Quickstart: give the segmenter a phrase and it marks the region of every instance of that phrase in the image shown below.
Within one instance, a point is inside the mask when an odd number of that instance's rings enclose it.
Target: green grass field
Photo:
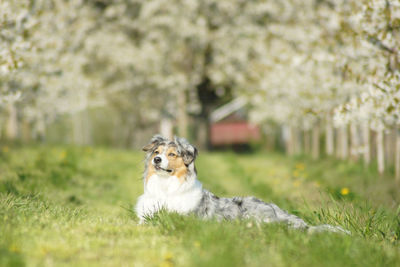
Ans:
[[[303,157],[287,158],[282,155],[261,153],[236,155],[232,153],[201,153],[197,161],[199,177],[205,187],[221,196],[252,195],[274,203],[312,224],[328,223],[342,226],[352,232],[352,236],[329,233],[309,234],[288,228],[284,225],[268,224],[259,225],[251,221],[202,221],[192,216],[183,217],[176,214],[161,213],[144,225],[140,225],[132,209],[137,197],[142,193],[142,153],[137,152],[96,148],[37,147],[23,148],[2,147],[0,153],[0,266],[246,266],[400,266],[400,188],[394,184],[391,177],[378,177],[374,168],[364,169],[361,165],[326,159],[315,161]]]

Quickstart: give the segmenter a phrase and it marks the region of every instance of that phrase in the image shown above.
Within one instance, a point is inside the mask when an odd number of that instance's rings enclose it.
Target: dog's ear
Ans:
[[[147,152],[152,150],[160,144],[168,141],[168,139],[158,134],[156,135],[154,135],[148,144],[141,149],[146,152]]]
[[[187,166],[191,164],[196,158],[198,154],[198,152],[197,148],[192,145],[184,138],[175,137],[174,140],[177,145],[183,159],[185,165]]]
[[[198,152],[197,148],[191,145],[190,144],[191,150],[186,150],[186,151],[183,155],[183,160],[185,164],[186,165],[188,166],[189,165],[195,160],[198,154]]]

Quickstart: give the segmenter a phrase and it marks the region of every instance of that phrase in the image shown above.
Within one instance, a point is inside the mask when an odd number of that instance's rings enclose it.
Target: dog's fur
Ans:
[[[135,209],[140,221],[144,222],[146,217],[150,217],[156,212],[163,208],[169,211],[173,211],[183,214],[193,213],[202,218],[230,219],[241,218],[248,218],[267,223],[274,222],[283,222],[294,228],[303,229],[311,232],[328,231],[350,233],[338,226],[325,225],[313,226],[308,225],[304,220],[281,209],[277,205],[270,203],[266,203],[254,197],[243,197],[221,198],[202,188],[202,184],[197,179],[197,173],[194,162],[198,153],[196,148],[190,144],[185,138],[176,138],[172,141],[159,135],[155,135],[147,146],[142,148],[146,152],[145,165],[145,169],[143,177],[144,187],[144,194],[139,197]]]

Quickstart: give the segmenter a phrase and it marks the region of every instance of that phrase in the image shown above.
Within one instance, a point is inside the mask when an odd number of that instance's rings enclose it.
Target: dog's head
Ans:
[[[176,176],[179,178],[186,178],[186,176],[195,172],[194,163],[198,153],[197,149],[184,138],[175,137],[174,140],[170,140],[160,135],[155,135],[143,149],[146,153],[146,162],[145,179],[155,173],[162,176]]]

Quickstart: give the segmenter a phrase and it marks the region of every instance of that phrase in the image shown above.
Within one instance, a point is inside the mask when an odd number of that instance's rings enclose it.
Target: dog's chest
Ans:
[[[186,213],[195,209],[201,200],[202,194],[202,186],[200,182],[195,179],[182,182],[175,176],[165,177],[154,175],[149,178],[145,188],[145,192],[143,196],[145,201],[144,206],[156,204],[172,211],[176,211],[180,213]]]
[[[174,176],[165,177],[157,175],[152,175],[148,180],[147,184],[145,186],[145,193],[147,193],[155,197],[159,197],[161,198],[166,197],[170,195],[175,195],[179,193],[179,191],[182,191],[181,186],[185,186],[180,182],[178,178]]]

